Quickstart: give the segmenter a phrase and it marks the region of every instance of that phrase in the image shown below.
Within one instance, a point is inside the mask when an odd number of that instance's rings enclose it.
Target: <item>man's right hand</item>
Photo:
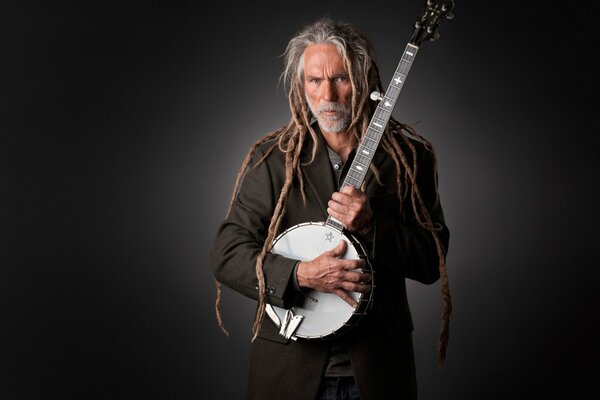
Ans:
[[[346,259],[338,258],[346,252],[347,244],[344,240],[341,240],[336,247],[323,253],[311,261],[299,263],[296,271],[298,284],[302,287],[308,288],[322,292],[335,294],[355,308],[359,305],[349,293],[353,292],[368,293],[371,289],[371,274],[353,270],[359,269],[365,265],[365,260],[359,259]]]

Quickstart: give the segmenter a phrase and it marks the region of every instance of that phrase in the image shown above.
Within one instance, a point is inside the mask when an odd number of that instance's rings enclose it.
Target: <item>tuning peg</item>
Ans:
[[[437,40],[440,36],[439,32],[436,30],[431,36],[429,40],[432,41],[433,41]]]
[[[383,99],[383,95],[381,93],[377,91],[373,91],[370,95],[370,98],[374,101],[379,101]]]
[[[454,18],[454,14],[452,12],[448,12],[445,17],[450,20]]]

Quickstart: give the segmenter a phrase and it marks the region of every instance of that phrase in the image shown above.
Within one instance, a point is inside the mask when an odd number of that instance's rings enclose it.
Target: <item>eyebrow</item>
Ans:
[[[341,72],[333,75],[328,79],[332,79],[343,78],[347,78],[350,76],[346,73]],[[306,75],[305,73],[305,80],[320,79],[326,79],[321,76],[311,75]]]

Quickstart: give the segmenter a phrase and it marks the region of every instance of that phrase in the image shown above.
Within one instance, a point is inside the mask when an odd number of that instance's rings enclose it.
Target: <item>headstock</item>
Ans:
[[[441,18],[451,19],[455,16],[451,13],[454,6],[454,0],[426,0],[424,8],[424,14],[415,21],[413,33],[410,42],[416,46],[420,46],[424,41],[429,40],[433,41],[439,37],[439,34],[437,30]]]

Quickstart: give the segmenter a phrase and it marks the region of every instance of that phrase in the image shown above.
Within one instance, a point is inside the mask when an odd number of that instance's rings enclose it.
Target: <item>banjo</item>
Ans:
[[[351,185],[360,189],[409,71],[419,48],[425,40],[435,40],[438,36],[437,27],[441,17],[452,18],[453,0],[426,0],[424,13],[415,22],[412,36],[404,51],[390,83],[385,93],[373,92],[370,96],[372,100],[379,102],[359,145],[354,158],[341,187]],[[358,303],[355,309],[337,295],[313,290],[305,293],[304,298],[298,301],[289,310],[268,304],[265,311],[269,317],[279,328],[279,334],[289,339],[326,339],[339,336],[355,326],[367,312],[371,304],[375,287],[375,280],[371,279],[371,290],[367,293],[352,292],[348,294]],[[345,230],[341,222],[330,216],[323,222],[307,222],[293,226],[279,234],[274,240],[270,252],[301,261],[308,261],[333,248],[342,240],[347,243],[347,249],[342,259],[365,259],[365,266],[357,271],[369,273],[373,276],[371,266],[364,246],[353,234]]]

